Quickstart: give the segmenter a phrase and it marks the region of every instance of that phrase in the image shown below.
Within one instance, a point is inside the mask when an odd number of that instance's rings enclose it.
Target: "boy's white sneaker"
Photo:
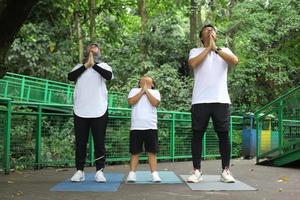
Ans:
[[[129,173],[126,181],[129,182],[135,182],[136,180],[136,173],[134,171],[130,171]]]
[[[202,172],[201,172],[197,169],[195,170],[194,170],[193,174],[187,178],[187,182],[190,183],[197,183],[203,180]]]
[[[224,169],[221,175],[220,180],[221,182],[230,183],[234,183],[235,181],[234,177],[232,176],[229,170],[230,169]]]
[[[153,171],[151,175],[152,177],[152,182],[157,182],[155,183],[161,182],[161,178],[159,176],[157,171]]]
[[[81,170],[77,170],[77,172],[72,176],[70,180],[73,182],[80,182],[85,180],[85,175],[83,171]]]
[[[106,179],[102,170],[98,170],[95,175],[95,178],[96,182],[102,182],[102,183],[106,182]]]

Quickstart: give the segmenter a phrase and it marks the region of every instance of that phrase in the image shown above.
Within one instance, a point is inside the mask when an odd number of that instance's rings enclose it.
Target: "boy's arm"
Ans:
[[[132,97],[128,98],[128,104],[132,106],[133,105],[135,105],[140,99],[143,95],[144,94],[144,90],[142,89],[141,88],[140,92]]]
[[[146,88],[145,93],[149,101],[153,106],[157,107],[159,105],[160,101],[154,97],[148,89],[147,90]]]

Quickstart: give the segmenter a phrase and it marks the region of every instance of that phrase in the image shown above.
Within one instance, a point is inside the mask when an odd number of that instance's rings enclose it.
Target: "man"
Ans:
[[[219,145],[222,162],[222,171],[220,180],[223,182],[235,182],[235,180],[230,173],[229,169],[230,163],[230,146],[228,133],[229,131],[230,115],[229,110],[230,100],[227,87],[227,77],[228,67],[238,64],[238,58],[227,48],[220,48],[216,46],[216,30],[212,25],[208,24],[201,29],[199,36],[204,47],[200,48],[195,48],[190,51],[189,64],[194,72],[194,83],[192,101],[192,107],[191,111],[192,117],[192,127],[193,131],[192,144],[192,156],[194,171],[192,175],[186,180],[192,183],[196,183],[203,180],[201,168],[202,142],[203,137],[208,125],[210,117],[212,117],[214,128],[217,133],[219,140]]]
[[[106,179],[103,173],[105,162],[105,139],[108,116],[108,97],[106,85],[106,80],[111,80],[113,76],[111,67],[107,64],[100,61],[100,50],[98,44],[90,44],[87,48],[87,54],[83,62],[85,64],[77,64],[68,75],[68,79],[75,82],[74,99],[74,127],[76,143],[76,154],[75,156],[77,172],[72,176],[71,181],[76,182],[85,181],[85,176],[83,171],[85,163],[87,143],[89,136],[90,128],[93,136],[96,171],[95,180],[98,182],[106,182]]]

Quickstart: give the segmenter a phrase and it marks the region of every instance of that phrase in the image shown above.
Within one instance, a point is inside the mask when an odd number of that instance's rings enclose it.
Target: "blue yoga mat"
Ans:
[[[71,182],[70,179],[66,180],[63,182],[59,183],[50,189],[50,191],[73,191],[84,192],[88,191],[95,192],[116,192],[118,189],[124,176],[124,174],[118,173],[104,173],[105,177],[106,177],[107,181],[106,183],[100,183],[96,182],[94,177],[95,173],[85,173],[85,181],[81,182]]]
[[[182,183],[182,180],[179,178],[177,176],[173,171],[158,171],[158,173],[162,181],[158,183],[153,183],[152,180],[150,171],[137,171],[136,174],[137,179],[136,182],[125,182],[128,184],[175,184]]]

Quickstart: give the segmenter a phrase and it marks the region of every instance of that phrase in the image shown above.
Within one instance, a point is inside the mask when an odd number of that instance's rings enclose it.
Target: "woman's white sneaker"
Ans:
[[[83,171],[82,170],[78,170],[71,178],[70,180],[73,182],[80,182],[85,180],[85,175]]]
[[[221,182],[230,183],[234,183],[235,181],[234,177],[232,176],[229,170],[230,169],[224,169],[221,175],[220,180]]]
[[[157,182],[155,183],[161,182],[161,178],[159,176],[157,171],[153,171],[151,175],[152,175],[152,182]]]
[[[130,171],[129,173],[126,181],[129,182],[136,182],[136,173],[134,171]]]
[[[96,182],[102,182],[102,183],[106,182],[106,179],[102,170],[98,170],[95,175],[95,178]]]
[[[195,170],[194,170],[193,174],[187,178],[187,182],[190,183],[197,183],[203,180],[202,172],[201,172],[197,169]]]

